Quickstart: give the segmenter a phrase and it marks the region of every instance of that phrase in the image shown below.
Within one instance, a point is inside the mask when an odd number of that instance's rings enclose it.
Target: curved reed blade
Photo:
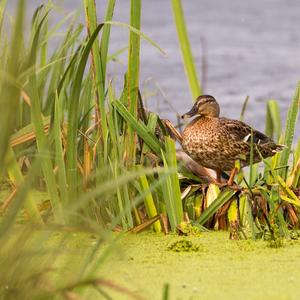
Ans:
[[[298,82],[294,96],[292,102],[288,111],[288,113],[285,132],[284,143],[286,145],[286,149],[283,150],[280,155],[279,165],[282,166],[288,165],[288,162],[290,154],[294,136],[295,128],[298,116],[299,109],[300,103],[300,82]],[[286,180],[288,172],[288,168],[284,168],[279,171],[279,175],[285,180]]]

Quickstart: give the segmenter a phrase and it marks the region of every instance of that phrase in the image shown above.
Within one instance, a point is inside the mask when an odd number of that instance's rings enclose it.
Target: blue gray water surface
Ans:
[[[254,0],[250,1],[230,0],[182,0],[193,52],[198,70],[204,82],[204,92],[215,96],[221,106],[221,115],[232,118],[238,118],[246,95],[251,96],[244,120],[260,130],[264,130],[266,100],[271,99],[278,99],[283,119],[285,119],[288,107],[293,96],[296,84],[300,77],[300,37],[299,22],[300,0]],[[143,94],[150,109],[157,112],[163,117],[176,121],[176,112],[183,113],[189,109],[193,100],[190,94],[182,63],[171,7],[171,0],[143,0],[142,5],[142,31],[161,46],[167,54],[165,57],[156,49],[146,41],[141,42],[141,85]],[[69,0],[61,1],[57,0],[53,2],[64,9],[55,9],[52,13],[52,23],[58,22],[63,15],[75,10],[81,10],[80,21],[85,20],[81,0]],[[115,86],[121,87],[126,68],[127,54],[123,53],[119,58],[119,62],[111,63],[108,70],[109,77],[115,79]],[[126,46],[128,41],[128,30],[114,26],[111,33],[110,54]],[[129,0],[117,0],[115,9],[114,20],[129,23]],[[106,4],[105,0],[96,0],[100,21],[103,16]],[[30,11],[45,1],[28,0]],[[203,64],[205,68],[205,76],[203,76]],[[12,6],[15,1],[10,1]]]

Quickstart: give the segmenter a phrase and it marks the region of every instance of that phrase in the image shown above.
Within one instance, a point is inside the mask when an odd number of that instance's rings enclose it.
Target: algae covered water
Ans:
[[[170,245],[183,240],[181,236],[171,235],[165,236],[154,234],[129,235],[124,238],[115,252],[108,260],[101,272],[106,277],[121,285],[125,286],[146,299],[162,299],[162,293],[165,283],[169,284],[170,299],[300,299],[300,293],[298,281],[300,274],[300,241],[296,240],[286,242],[284,247],[275,249],[268,246],[268,242],[247,240],[241,241],[229,241],[227,232],[210,232],[202,234],[198,237],[189,237],[188,240],[198,247],[198,251],[184,251],[180,252],[170,251]],[[128,299],[120,294],[115,294],[117,299]]]
[[[102,294],[109,295],[105,299],[125,300],[130,299],[156,300],[217,299],[300,299],[300,293],[298,280],[300,275],[300,239],[285,240],[282,248],[270,248],[268,241],[259,241],[245,240],[235,241],[229,240],[229,232],[209,232],[187,237],[179,236],[175,234],[164,235],[147,232],[139,234],[115,234],[103,236],[97,236],[93,234],[32,231],[28,231],[22,227],[18,227],[11,235],[10,243],[0,249],[1,254],[0,259],[1,266],[11,274],[13,282],[27,277],[23,277],[31,267],[38,279],[41,271],[43,281],[37,290],[41,292],[43,288],[57,288],[79,286],[76,290],[83,299],[104,299]],[[9,246],[15,238],[19,246],[22,241],[26,243],[26,248],[15,248],[13,252]],[[95,246],[104,238],[109,240],[95,251]],[[163,293],[167,284],[169,288],[169,298],[163,298]],[[94,289],[84,282],[94,281],[99,283]],[[16,270],[20,264],[13,263],[16,255],[23,268]],[[34,261],[30,256],[34,250],[36,255]],[[7,288],[9,289],[12,282],[7,282]],[[84,275],[82,280],[78,282],[78,277]],[[96,291],[97,287],[101,290],[100,294]],[[35,248],[38,242],[39,249]]]

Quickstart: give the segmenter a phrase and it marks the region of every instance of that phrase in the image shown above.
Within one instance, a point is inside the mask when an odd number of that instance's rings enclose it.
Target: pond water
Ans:
[[[228,0],[190,0],[182,1],[184,9],[193,52],[196,62],[198,71],[204,84],[204,92],[215,96],[220,103],[222,115],[232,118],[239,118],[241,108],[246,96],[251,96],[244,120],[260,130],[264,130],[265,112],[265,102],[269,99],[277,99],[281,108],[282,118],[284,119],[297,82],[300,78],[300,32],[298,26],[300,6],[300,0],[268,0],[262,1],[256,0],[250,1]],[[192,99],[185,76],[172,15],[171,1],[154,0],[142,2],[142,31],[161,46],[167,54],[165,58],[154,47],[144,40],[141,45],[141,85],[150,108],[173,121],[176,119],[174,111],[180,113],[187,111],[192,103]],[[58,21],[66,13],[78,9],[83,20],[82,0],[67,0],[63,1],[55,0],[53,2],[64,8],[55,10],[52,14],[53,22]],[[128,37],[128,32],[125,28],[113,27],[111,36],[110,49],[110,54],[127,45]],[[122,87],[123,75],[126,70],[127,54],[120,55],[120,63],[112,63],[108,70],[110,78],[115,77],[116,85]],[[129,22],[129,0],[116,1],[114,21]],[[100,21],[105,9],[106,0],[97,1]],[[28,3],[31,11],[45,1],[31,0]],[[9,1],[11,6],[17,1]],[[163,94],[156,92],[160,89]]]

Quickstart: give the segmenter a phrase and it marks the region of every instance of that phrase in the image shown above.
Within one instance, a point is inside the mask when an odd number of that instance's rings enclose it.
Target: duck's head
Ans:
[[[191,110],[188,112],[182,115],[181,118],[188,118],[192,117],[196,115],[202,116],[213,117],[218,117],[220,112],[219,104],[217,102],[214,97],[213,97],[209,95],[202,95],[197,98],[195,103]]]

